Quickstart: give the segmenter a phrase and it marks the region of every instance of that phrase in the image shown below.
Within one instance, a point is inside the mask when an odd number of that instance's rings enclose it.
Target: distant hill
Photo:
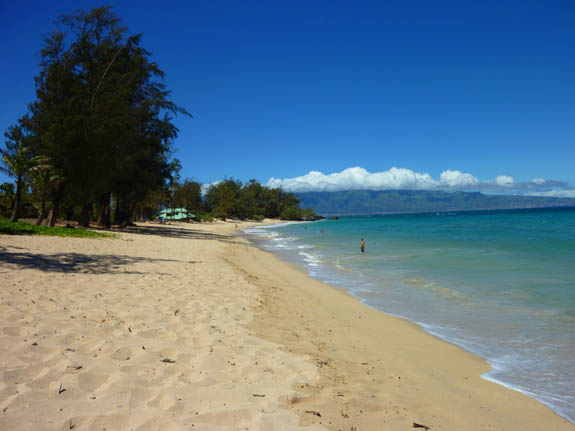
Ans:
[[[535,208],[552,207],[575,207],[575,198],[561,198],[507,195],[488,195],[478,192],[458,192],[398,190],[377,191],[361,190],[352,190],[337,192],[312,192],[298,193],[297,195],[301,200],[300,207],[304,208],[311,207],[317,214],[326,215],[360,215],[394,213],[478,210]]]

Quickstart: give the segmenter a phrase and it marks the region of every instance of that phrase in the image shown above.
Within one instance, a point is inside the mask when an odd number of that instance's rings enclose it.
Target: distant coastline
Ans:
[[[315,213],[325,216],[345,216],[425,213],[461,211],[500,211],[520,209],[575,208],[575,198],[568,198],[514,195],[488,195],[478,192],[453,192],[418,190],[387,190],[383,191],[363,190],[351,190],[332,192],[306,192],[297,194],[301,207],[312,208]]]
[[[450,209],[434,211],[418,211],[396,212],[381,212],[357,214],[324,214],[322,219],[332,219],[335,217],[361,217],[384,216],[408,216],[412,215],[423,216],[433,214],[451,215],[455,213],[459,215],[475,215],[483,213],[488,214],[492,214],[503,213],[513,211],[523,212],[556,211],[568,211],[575,210],[575,205],[571,206],[554,206],[540,207],[518,208],[504,208],[482,209],[465,210],[457,209]]]

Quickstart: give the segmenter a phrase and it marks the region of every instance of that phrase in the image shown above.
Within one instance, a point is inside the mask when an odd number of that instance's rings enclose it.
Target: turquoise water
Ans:
[[[301,264],[311,277],[346,289],[373,308],[414,321],[432,334],[485,358],[493,369],[483,377],[525,393],[545,403],[570,421],[575,421],[575,209],[547,209],[543,210],[524,210],[348,217],[332,220],[248,229],[244,232],[261,247],[278,254],[282,259]],[[359,247],[362,236],[366,242],[366,253],[362,255]]]

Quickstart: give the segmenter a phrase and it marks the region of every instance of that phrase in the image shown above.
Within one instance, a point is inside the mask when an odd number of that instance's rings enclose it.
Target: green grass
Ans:
[[[73,229],[61,227],[57,227],[39,226],[24,222],[10,223],[7,218],[0,217],[0,234],[15,235],[39,235],[54,236],[69,237],[92,238],[111,238],[116,236],[108,233],[95,232],[77,228]]]

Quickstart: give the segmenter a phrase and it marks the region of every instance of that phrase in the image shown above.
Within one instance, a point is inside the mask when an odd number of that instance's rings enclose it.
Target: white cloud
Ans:
[[[447,170],[442,172],[440,176],[440,184],[451,187],[464,187],[477,186],[480,182],[477,178],[472,175],[467,173],[463,173],[458,170]]]
[[[395,189],[427,189],[436,187],[440,184],[428,174],[417,173],[408,169],[393,167],[387,171],[375,173],[370,173],[364,169],[359,167],[347,168],[341,172],[327,175],[321,172],[316,171],[312,171],[303,176],[285,179],[271,178],[266,185],[269,187],[279,187],[294,192],[319,191],[333,191],[367,189],[372,190]]]
[[[531,193],[529,194],[536,196],[552,197],[569,198],[575,198],[575,189],[571,189],[569,190],[553,190],[541,192],[537,192]]]
[[[512,186],[515,182],[513,178],[509,176],[502,175],[498,175],[495,179],[495,183],[500,186],[507,187]]]
[[[442,172],[438,180],[425,173],[419,173],[408,169],[394,167],[386,171],[371,173],[360,167],[352,167],[336,173],[327,174],[317,171],[310,171],[307,175],[282,179],[273,177],[267,182],[266,187],[279,188],[293,192],[362,190],[396,190],[400,189],[409,190],[441,190],[454,191],[458,190],[529,194],[550,196],[573,197],[574,187],[564,182],[537,178],[527,182],[516,182],[512,176],[499,175],[493,180],[482,181],[471,174],[449,169]]]

